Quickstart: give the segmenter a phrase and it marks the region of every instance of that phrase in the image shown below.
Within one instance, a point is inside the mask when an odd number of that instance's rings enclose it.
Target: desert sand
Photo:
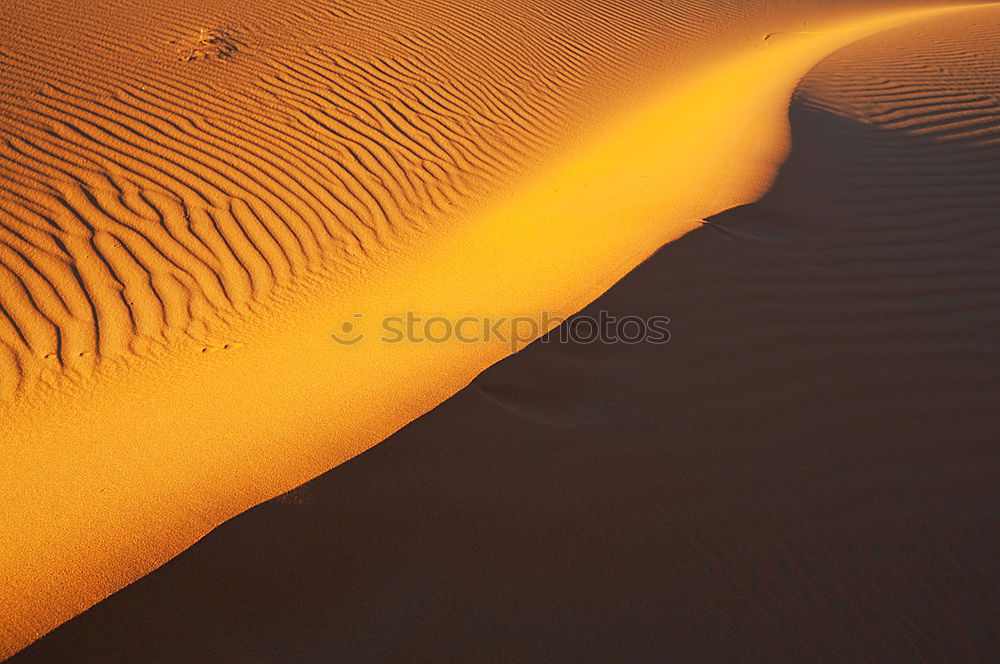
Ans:
[[[140,4],[28,2],[0,9],[0,239],[0,598],[0,657],[13,655],[68,620],[11,661],[987,661],[997,649],[997,541],[998,419],[997,156],[1000,11],[987,4],[890,2],[612,3],[564,2],[243,3],[149,0]],[[540,322],[522,342],[545,333],[544,313],[565,317],[581,311],[672,317],[669,345],[537,343],[514,355],[509,342],[379,343],[378,320],[410,311],[451,319],[519,317]]]

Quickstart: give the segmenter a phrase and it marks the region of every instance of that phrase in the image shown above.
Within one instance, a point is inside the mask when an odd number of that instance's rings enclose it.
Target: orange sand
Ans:
[[[0,52],[6,62],[0,147],[0,348],[4,463],[0,472],[0,597],[0,655],[9,654],[171,558],[223,521],[356,455],[453,394],[511,349],[505,344],[332,344],[329,334],[360,311],[365,334],[384,315],[410,310],[446,316],[570,315],[600,294],[661,245],[699,226],[701,219],[764,195],[788,149],[787,104],[800,77],[831,52],[883,29],[962,8],[886,2],[877,8],[804,2],[782,8],[635,3],[616,9],[566,1],[485,9],[470,3],[263,4],[246,14],[237,3],[148,3],[140,9],[35,2],[4,10]]]

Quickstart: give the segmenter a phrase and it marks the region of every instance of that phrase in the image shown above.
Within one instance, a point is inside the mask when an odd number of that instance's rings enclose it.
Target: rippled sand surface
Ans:
[[[60,2],[31,0],[0,9],[0,657],[9,656],[129,584],[154,572],[18,655],[17,661],[278,661],[301,651],[307,661],[490,660],[986,661],[995,650],[996,528],[998,336],[997,263],[1000,13],[988,4],[808,2],[424,2]],[[672,318],[669,345],[537,344],[487,370],[519,347],[501,341],[383,344],[376,339],[380,319],[412,312],[452,319],[522,317],[535,322],[525,343],[545,332],[547,315],[566,317],[585,309]],[[330,470],[283,502],[259,505]]]

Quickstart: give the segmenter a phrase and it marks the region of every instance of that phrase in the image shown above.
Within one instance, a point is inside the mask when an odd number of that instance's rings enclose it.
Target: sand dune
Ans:
[[[613,92],[635,95],[652,70],[717,59],[696,41],[714,28],[723,32],[717,47],[733,52],[732,37],[755,38],[762,8],[683,6],[638,3],[625,10],[556,2],[543,14],[524,2],[499,13],[418,1],[396,9],[377,3],[340,8],[308,3],[238,12],[232,3],[180,5],[152,2],[140,14],[110,4],[99,12],[84,4],[22,2],[5,23],[4,168],[2,376],[7,394],[38,381],[58,387],[83,380],[99,365],[226,333],[229,324],[280,297],[275,290],[349,272],[407,231],[444,218],[532,157],[533,161],[615,99]],[[769,22],[777,28],[809,14],[807,5]],[[634,79],[626,86],[615,80],[625,71]],[[517,48],[497,35],[517,34]]]
[[[176,559],[41,640],[13,661],[150,661],[273,661],[278,652],[307,661],[647,661],[988,662],[999,648],[996,501],[1000,298],[995,287],[1000,194],[996,96],[1000,11],[993,9],[923,22],[863,40],[822,61],[798,86],[791,110],[793,149],[772,188],[761,201],[711,217],[702,228],[666,246],[581,314],[672,315],[669,345],[537,344],[489,369],[465,389],[382,444],[307,485],[230,521]]]
[[[699,219],[763,195],[788,148],[785,109],[799,77],[831,51],[882,29],[958,7],[808,3],[649,3],[525,2],[498,8],[455,2],[359,3],[153,3],[141,7],[31,2],[2,10],[0,53],[6,68],[0,115],[0,387],[4,391],[0,571],[0,656],[7,655],[179,553],[219,523],[356,455],[439,403],[512,349],[502,344],[344,348],[328,336],[356,311],[380,315],[411,309],[448,316],[570,314],[590,301],[663,243],[697,227]],[[898,248],[900,262],[869,262],[924,293],[906,269],[945,242],[980,252],[989,221],[996,76],[991,57],[992,15],[978,9],[974,17],[937,18],[926,51],[906,51],[909,33],[865,44],[828,60],[800,86],[792,121],[822,123],[805,136],[843,135],[830,162],[805,163],[801,182],[777,187],[749,214],[768,217],[762,227],[711,222],[742,243],[809,232],[801,247],[814,242],[828,217],[811,218],[803,210],[847,211],[859,225],[830,228],[851,264],[865,260],[852,239]],[[989,288],[971,292],[955,277],[952,319],[989,324]],[[868,166],[896,167],[867,195],[846,178],[829,187],[823,168],[856,169],[860,154]],[[775,294],[798,283],[777,273],[765,279]],[[928,283],[951,273],[954,256],[940,260]],[[502,388],[490,403],[510,403]],[[982,382],[996,374],[982,361]]]
[[[342,9],[314,4],[256,10],[263,16],[239,15],[235,7],[153,6],[148,21],[114,6],[95,13],[87,4],[27,3],[6,28],[13,93],[4,95],[4,264],[3,377],[8,392],[33,381],[55,382],[87,376],[96,364],[149,353],[184,339],[200,340],[260,307],[277,288],[348,270],[406,230],[431,222],[552,139],[583,88],[609,74],[607,37],[584,25],[567,27],[591,53],[579,53],[570,41],[543,47],[523,42],[517,59],[494,40],[481,49],[446,30],[449,17],[471,35],[482,34],[484,17],[450,17],[432,2],[392,11],[377,3]],[[625,57],[644,41],[643,31],[630,29],[616,56]],[[663,22],[650,8],[650,23]]]

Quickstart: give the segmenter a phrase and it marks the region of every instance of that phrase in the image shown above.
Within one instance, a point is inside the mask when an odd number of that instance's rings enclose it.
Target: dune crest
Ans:
[[[328,334],[358,311],[377,316],[409,309],[449,316],[571,314],[660,246],[697,226],[700,218],[762,195],[788,147],[785,108],[799,76],[828,53],[875,30],[949,9],[900,10],[825,19],[823,28],[726,50],[721,56],[679,59],[686,73],[661,72],[670,44],[656,26],[679,24],[672,11],[652,2],[631,13],[555,2],[552,16],[540,16],[533,3],[515,4],[502,17],[465,5],[412,2],[408,13],[373,2],[345,8],[300,2],[235,21],[233,5],[184,11],[156,2],[148,22],[114,7],[88,17],[80,7],[52,18],[53,3],[25,4],[22,20],[47,26],[51,57],[35,58],[39,36],[4,26],[4,58],[17,65],[3,100],[0,349],[4,428],[0,594],[9,599],[0,629],[0,655],[9,654],[175,555],[227,518],[315,476],[369,447],[444,399],[511,349],[498,344],[344,348],[331,343]],[[627,92],[613,82],[624,71],[641,71],[648,85]],[[497,20],[521,39],[515,47],[491,33]],[[751,15],[740,29],[752,33],[763,20]],[[629,105],[607,95],[630,92]]]
[[[997,287],[1000,181],[997,106],[980,103],[1000,84],[1000,10],[989,9],[926,20],[860,40],[823,60],[799,83],[791,108],[792,152],[762,200],[712,216],[701,228],[665,246],[580,313],[587,317],[672,315],[670,344],[573,343],[554,337],[488,368],[466,388],[372,449],[290,493],[239,515],[167,564],[46,636],[17,657],[13,663],[138,661],[159,664],[270,659],[293,643],[301,660],[386,661],[758,662],[990,662],[998,649],[998,477],[1000,291]]]

